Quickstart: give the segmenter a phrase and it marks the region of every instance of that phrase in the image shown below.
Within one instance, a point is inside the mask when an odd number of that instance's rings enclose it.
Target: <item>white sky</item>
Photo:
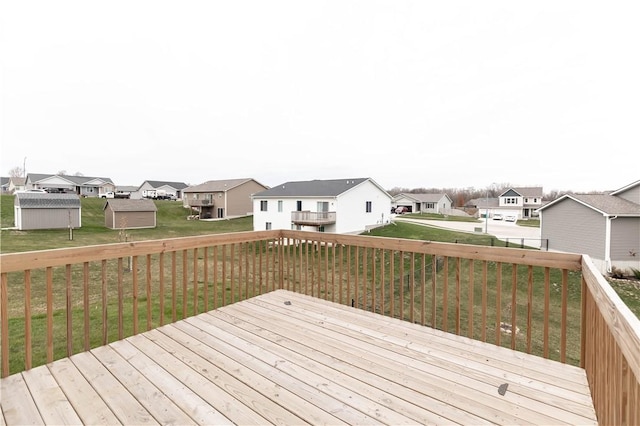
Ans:
[[[618,189],[640,178],[640,2],[552,1],[314,1],[3,1],[0,7],[1,127],[0,175],[25,164],[28,173],[79,172],[87,176],[109,177],[118,185],[139,185],[145,180],[164,180],[198,184],[208,180],[252,177],[270,187],[289,180],[371,177],[384,187],[486,188],[494,183],[578,191]]]

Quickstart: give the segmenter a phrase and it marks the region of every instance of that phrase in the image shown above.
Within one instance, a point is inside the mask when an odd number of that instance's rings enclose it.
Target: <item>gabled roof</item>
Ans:
[[[513,187],[515,188],[510,188],[504,191],[499,197],[505,196],[514,195],[511,191],[515,192],[515,194],[524,197],[537,197],[541,198],[543,195],[543,187]]]
[[[559,203],[567,199],[573,200],[585,206],[608,216],[619,216],[640,217],[640,205],[610,194],[566,194],[537,209],[541,211]]]
[[[422,203],[434,202],[438,202],[444,197],[448,198],[451,201],[450,197],[445,193],[400,193],[393,197],[394,199],[398,199],[402,197],[409,198]]]
[[[97,184],[101,183],[113,183],[110,178],[99,177],[79,176],[75,176],[52,174],[45,174],[29,173],[27,177],[32,183],[36,183],[54,177],[58,177],[80,186],[93,183]]]
[[[11,177],[10,179],[14,186],[24,186],[26,182],[26,178],[24,177]]]
[[[345,179],[321,180],[286,182],[264,191],[254,194],[257,198],[268,197],[336,197],[367,181],[370,181],[384,192],[387,192],[369,178],[349,178]]]
[[[40,208],[44,209],[57,208],[81,208],[81,203],[78,194],[61,194],[39,193],[16,193],[14,201],[14,205],[23,208]]]
[[[0,185],[2,186],[9,185],[10,179],[9,177],[0,177]]]
[[[147,183],[154,188],[160,188],[164,186],[168,186],[178,190],[181,190],[188,187],[189,186],[182,182],[155,181],[151,180],[147,180],[143,182],[143,183],[140,187],[146,183]]]
[[[214,180],[208,181],[198,185],[190,186],[186,188],[182,191],[186,193],[199,192],[225,192],[236,187],[248,182],[256,180],[250,178],[244,178],[240,179]],[[261,184],[260,185],[266,188],[267,187]]]
[[[616,190],[611,192],[610,195],[617,195],[628,190],[640,185],[640,180],[637,181],[632,183]]]
[[[129,212],[133,211],[146,212],[156,212],[157,208],[155,204],[152,200],[148,199],[110,199],[104,204],[103,211],[109,206],[112,211],[119,212]]]

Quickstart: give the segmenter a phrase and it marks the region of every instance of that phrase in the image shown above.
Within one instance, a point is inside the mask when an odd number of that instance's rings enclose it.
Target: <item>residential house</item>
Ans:
[[[103,209],[105,214],[105,227],[112,229],[129,229],[152,228],[157,227],[157,208],[154,202],[149,199],[109,199],[105,204]]]
[[[338,233],[360,233],[372,227],[379,226],[389,221],[392,197],[371,178],[300,181],[287,182],[253,195],[253,230],[288,229]]]
[[[522,187],[520,188],[509,188],[498,196],[499,201],[498,208],[503,215],[514,215],[519,219],[527,219],[537,217],[537,211],[543,204],[542,200],[543,196],[543,187]]]
[[[0,191],[1,195],[10,194],[9,187],[10,182],[10,178],[8,177],[0,177]]]
[[[513,187],[504,191],[496,198],[490,198],[484,197],[471,200],[466,204],[467,208],[472,206],[478,209],[478,216],[483,217],[487,216],[492,217],[496,214],[500,214],[503,216],[513,216],[518,219],[526,219],[537,218],[538,214],[537,211],[543,204],[543,187],[523,187],[517,188]]]
[[[112,192],[116,189],[113,181],[109,178],[99,177],[77,176],[42,174],[29,173],[26,178],[25,189],[43,189],[53,193],[71,193],[79,195],[83,197],[98,197],[102,194],[108,192]]]
[[[14,215],[15,225],[18,230],[50,229],[77,228],[81,228],[81,205],[80,200],[77,194],[26,193],[17,192],[15,196],[14,201]]]
[[[612,272],[613,267],[623,270],[630,268],[640,269],[640,180],[616,190],[605,194],[566,194],[547,204],[539,209],[541,221],[541,237],[548,240],[548,250],[588,254],[603,274]]]
[[[452,210],[453,202],[449,196],[445,193],[400,193],[393,197],[392,204],[392,208],[405,207],[409,212],[420,213],[426,213],[447,214]]]
[[[26,178],[24,177],[11,177],[10,180],[8,188],[9,193],[14,194],[19,191],[24,191],[25,189],[25,184]]]
[[[174,199],[181,199],[183,196],[182,191],[189,186],[182,182],[173,182],[163,181],[145,180],[137,189],[137,190],[131,193],[131,199],[151,198],[155,198],[155,194],[159,192]]]
[[[185,208],[190,208],[195,213],[199,215],[200,219],[236,217],[250,215],[253,211],[253,204],[251,195],[268,189],[268,187],[251,178],[242,178],[244,179],[211,180],[198,185],[190,186],[183,190],[183,204]]]

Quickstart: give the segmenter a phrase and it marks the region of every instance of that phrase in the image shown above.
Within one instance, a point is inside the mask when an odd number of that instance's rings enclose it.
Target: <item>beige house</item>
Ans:
[[[242,179],[216,180],[208,181],[198,185],[188,187],[183,190],[183,204],[185,208],[189,208],[202,219],[235,217],[251,215],[253,212],[253,205],[251,196],[256,193],[267,190],[268,187],[251,178],[244,178]]]
[[[152,200],[144,199],[137,200],[127,199],[111,199],[106,202],[104,207],[105,217],[105,227],[112,229],[129,229],[152,228],[157,226],[156,218],[157,208]]]

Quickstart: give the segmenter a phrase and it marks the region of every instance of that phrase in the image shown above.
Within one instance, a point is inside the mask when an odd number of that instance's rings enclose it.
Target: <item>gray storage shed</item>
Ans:
[[[74,194],[57,194],[30,192],[16,193],[14,200],[14,216],[15,226],[20,230],[50,229],[81,228],[81,202],[78,195]]]
[[[157,208],[153,201],[149,199],[111,199],[104,205],[105,219],[105,227],[112,229],[128,229],[151,228],[156,227],[156,218]]]

